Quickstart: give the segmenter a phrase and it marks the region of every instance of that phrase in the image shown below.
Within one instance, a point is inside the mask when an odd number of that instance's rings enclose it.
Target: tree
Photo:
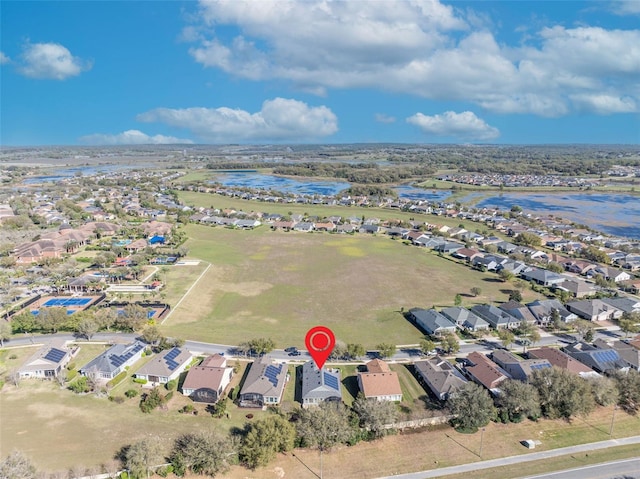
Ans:
[[[270,352],[275,349],[275,345],[274,341],[270,338],[256,338],[248,341],[248,345],[252,353],[261,356]]]
[[[35,316],[30,311],[26,311],[12,317],[11,322],[12,331],[15,333],[29,333],[35,331],[38,327]]]
[[[164,403],[165,399],[162,395],[157,387],[154,387],[150,392],[143,395],[140,401],[139,408],[145,413],[149,413],[156,408]]]
[[[442,336],[441,341],[441,346],[443,350],[449,354],[452,354],[458,352],[460,348],[459,342],[457,337],[454,333],[448,332]]]
[[[42,330],[48,331],[55,334],[67,321],[68,317],[66,308],[62,307],[46,307],[40,309],[39,313],[36,317],[36,322]]]
[[[495,399],[496,406],[500,409],[501,415],[510,421],[517,422],[526,417],[534,419],[540,416],[540,405],[538,391],[530,384],[515,380],[509,379],[501,383],[500,388],[501,392]]]
[[[467,431],[473,431],[488,424],[491,419],[495,416],[495,412],[493,402],[487,390],[472,382],[468,382],[447,400],[447,404],[452,414],[455,416],[452,422],[456,429]]]
[[[546,269],[552,272],[557,273],[562,273],[564,272],[564,268],[560,263],[554,262],[549,262],[546,267]]]
[[[454,305],[456,306],[460,306],[462,303],[462,297],[460,294],[456,294],[454,298]]]
[[[513,240],[517,244],[531,247],[536,246],[540,246],[542,241],[540,237],[535,234],[526,232],[522,232]]]
[[[633,312],[625,312],[619,321],[619,325],[621,330],[625,333],[625,337],[628,337],[629,333],[634,334],[640,332],[640,312],[635,311]]]
[[[539,395],[542,414],[546,417],[552,419],[563,418],[567,419],[576,415],[586,415],[594,409],[594,400],[588,383],[578,376],[564,369],[553,367],[535,370],[530,378],[530,382],[537,390]]]
[[[597,404],[601,406],[608,406],[617,403],[618,397],[618,390],[615,381],[608,377],[600,376],[598,377],[590,377],[586,379],[589,384],[594,399]]]
[[[77,332],[86,337],[87,340],[90,340],[94,334],[98,331],[99,327],[98,323],[93,317],[87,316],[82,318],[78,324],[77,328]]]
[[[472,287],[470,290],[471,294],[475,297],[479,296],[480,295],[482,291],[481,288],[477,287]]]
[[[163,337],[158,327],[154,325],[148,325],[144,327],[141,336],[142,338],[147,344],[154,345],[158,344]]]
[[[384,426],[388,424],[392,424],[397,420],[398,414],[397,406],[392,401],[379,401],[376,399],[367,399],[361,392],[353,403],[353,409],[359,419],[360,426],[370,432],[376,438],[383,436],[385,432]]]
[[[349,343],[346,348],[347,356],[351,359],[356,359],[360,357],[365,355],[366,351],[363,345],[358,343]]]
[[[0,319],[0,347],[4,347],[4,342],[9,339],[10,339],[12,330],[11,331],[11,326],[6,320],[2,319]]]
[[[585,341],[590,343],[593,339],[594,329],[592,323],[589,321],[580,319],[573,322],[573,325],[576,331],[581,337]]]
[[[147,321],[147,313],[146,309],[136,304],[126,304],[123,309],[123,314],[117,316],[116,324],[118,327],[125,330],[134,331],[140,330]]]
[[[611,263],[611,259],[608,254],[604,251],[595,246],[591,245],[581,250],[581,255],[587,259],[598,263],[609,264]]]
[[[290,451],[294,446],[296,434],[295,427],[282,416],[274,415],[255,422],[248,425],[240,449],[240,460],[250,468],[254,469],[259,466],[265,466],[276,457],[276,453]]]
[[[640,407],[640,372],[632,369],[627,372],[618,371],[612,376],[616,382],[619,395],[618,398],[618,405],[629,414],[636,415]]]
[[[425,338],[420,341],[420,348],[422,353],[426,355],[427,354],[431,353],[435,348],[435,343],[429,339]]]
[[[125,447],[121,450],[120,455],[123,465],[129,472],[130,478],[141,479],[144,477],[149,477],[150,467],[159,463],[162,459],[160,452],[159,441],[155,438],[146,438],[142,440]]]
[[[326,450],[338,444],[345,443],[354,436],[354,431],[349,420],[349,412],[343,403],[330,401],[332,402],[323,402],[316,407],[302,410],[296,425],[296,432],[302,446],[307,447],[315,447],[321,450]]]
[[[501,269],[499,273],[498,273],[500,278],[503,282],[507,282],[511,280],[515,277],[513,273],[512,272],[505,269]]]
[[[378,352],[380,357],[383,358],[388,358],[393,356],[396,352],[396,346],[392,344],[388,343],[382,343],[377,345]]]
[[[514,333],[511,330],[507,329],[499,329],[497,335],[498,333],[498,337],[502,342],[503,346],[508,349],[510,345],[514,343],[515,337]]]
[[[519,290],[515,289],[516,290],[511,290],[509,294],[509,300],[512,301],[521,302],[523,298],[522,299],[522,294]]]
[[[183,475],[188,472],[213,477],[228,470],[231,460],[236,454],[236,443],[228,436],[217,432],[199,431],[198,432],[185,434],[177,438],[170,453],[169,459],[177,475]]]
[[[26,457],[21,451],[13,450],[0,464],[0,479],[36,479],[37,475],[37,470],[28,457]]]

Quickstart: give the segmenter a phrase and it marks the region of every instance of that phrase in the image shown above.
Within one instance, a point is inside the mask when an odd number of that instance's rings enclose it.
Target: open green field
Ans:
[[[404,318],[402,311],[414,307],[451,306],[457,293],[463,294],[463,304],[468,305],[490,301],[506,301],[510,286],[497,280],[495,274],[479,272],[423,249],[409,246],[385,236],[346,235],[273,231],[264,226],[255,230],[243,231],[198,225],[185,226],[188,237],[189,255],[211,263],[211,267],[161,327],[168,336],[226,344],[237,344],[255,337],[272,337],[279,347],[294,346],[303,347],[304,336],[310,327],[320,324],[331,327],[339,341],[361,343],[370,349],[383,342],[398,344],[416,344],[423,335]],[[482,295],[472,298],[468,291],[475,286],[481,287]],[[539,297],[528,289],[524,294],[525,301]]]

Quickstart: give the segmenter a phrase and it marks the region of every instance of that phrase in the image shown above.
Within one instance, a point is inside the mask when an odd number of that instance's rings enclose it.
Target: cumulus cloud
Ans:
[[[138,115],[137,120],[145,122],[160,122],[174,127],[185,128],[206,141],[223,142],[252,141],[298,141],[326,137],[338,131],[336,115],[326,106],[312,107],[303,102],[291,99],[277,98],[263,102],[260,112],[252,113],[243,110],[224,107],[216,108],[205,108],[199,107],[180,109],[158,108]]]
[[[390,124],[388,123],[394,123],[396,120],[396,118],[382,113],[376,113],[375,115],[375,119],[377,122]]]
[[[92,67],[91,63],[73,56],[69,50],[61,44],[53,43],[29,43],[24,48],[22,55],[22,64],[19,71],[26,76],[41,79],[48,79],[63,80],[70,77],[79,75],[83,71],[88,70]]]
[[[364,2],[311,0],[303,1],[265,0],[258,2],[202,0],[195,18],[198,35],[185,35],[195,42],[189,51],[194,59],[206,67],[215,68],[236,76],[253,80],[288,80],[302,90],[324,94],[327,89],[372,88],[410,94],[430,99],[472,102],[492,112],[534,114],[544,116],[560,116],[589,108],[589,102],[576,103],[571,97],[575,95],[593,96],[605,92],[613,97],[630,98],[638,111],[640,96],[637,79],[640,74],[640,30],[610,30],[599,27],[583,26],[572,28],[553,26],[529,33],[516,45],[499,44],[490,30],[490,19],[479,21],[479,16],[470,10],[462,11],[434,0]],[[621,107],[613,102],[592,104],[591,113],[617,113]],[[216,28],[233,26],[239,33],[231,40],[216,35]]]
[[[500,135],[499,130],[489,125],[483,120],[479,118],[471,111],[465,111],[460,113],[456,113],[452,111],[448,111],[441,114],[437,114],[430,117],[419,112],[405,120],[409,123],[418,126],[424,133],[430,136],[443,137],[450,137],[462,140],[480,140],[484,141],[496,139]]]
[[[0,51],[0,65],[8,63],[11,61],[9,57],[4,54],[4,53]]]
[[[640,15],[640,2],[637,0],[615,0],[611,1],[609,5],[611,10],[615,13],[619,15]]]
[[[156,145],[163,144],[192,144],[193,140],[177,138],[170,136],[158,135],[150,136],[138,130],[128,130],[118,134],[95,134],[84,136],[79,139],[82,143],[94,145],[137,145],[152,144]]]

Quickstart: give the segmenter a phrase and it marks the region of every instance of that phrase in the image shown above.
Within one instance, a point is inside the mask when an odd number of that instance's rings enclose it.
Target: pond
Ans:
[[[329,196],[336,195],[351,186],[349,182],[317,180],[301,180],[257,173],[251,173],[236,172],[230,173],[218,174],[213,182],[219,183],[226,187],[260,189],[302,195],[325,195]]]
[[[83,176],[88,176],[97,175],[103,173],[109,173],[125,169],[138,169],[142,170],[153,167],[151,164],[135,163],[137,164],[121,165],[102,165],[86,166],[62,168],[57,168],[51,171],[51,173],[47,175],[40,175],[25,178],[22,182],[24,184],[37,184],[45,182],[57,182],[74,177],[78,173],[82,173]]]
[[[640,239],[640,197],[628,194],[618,193],[607,194],[601,193],[578,193],[574,194],[560,193],[508,193],[482,199],[475,206],[480,207],[498,208],[504,210],[508,210],[515,205],[519,206],[526,212],[553,214],[616,236]]]

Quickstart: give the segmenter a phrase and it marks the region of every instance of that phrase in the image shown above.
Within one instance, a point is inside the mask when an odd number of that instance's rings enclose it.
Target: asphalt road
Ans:
[[[595,450],[618,446],[634,444],[640,444],[640,435],[626,438],[616,439],[538,452],[533,452],[521,455],[471,463],[438,469],[378,478],[379,479],[424,479],[442,477],[449,475],[456,474],[470,473],[477,470],[494,468],[502,466],[546,459],[553,457],[575,454],[588,453]],[[615,472],[611,475],[602,476],[594,475],[590,475],[589,468],[581,468],[579,475],[570,477],[577,479],[592,479],[603,477],[607,478],[616,476]],[[547,477],[554,473],[550,473],[539,476],[534,476],[538,478]],[[625,461],[617,461],[611,464],[614,464],[618,462],[623,463]],[[634,474],[638,474],[637,468]],[[556,476],[564,479],[564,476]],[[598,474],[597,470],[594,474]]]
[[[521,479],[611,479],[615,478],[636,479],[640,479],[640,458],[633,458],[577,468],[539,475],[533,476],[529,476]]]

